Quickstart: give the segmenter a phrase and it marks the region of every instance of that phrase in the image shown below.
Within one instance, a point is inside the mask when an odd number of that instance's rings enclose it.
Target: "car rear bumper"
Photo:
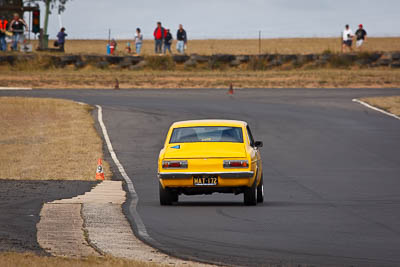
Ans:
[[[197,190],[208,192],[219,192],[220,188],[230,188],[249,187],[253,184],[255,177],[254,172],[250,171],[243,172],[197,172],[175,173],[159,173],[158,176],[163,187],[173,189],[171,188],[186,190],[190,189],[194,192],[199,191]],[[198,176],[218,176],[218,183],[215,185],[207,185],[203,186],[194,184],[194,177]]]
[[[190,172],[168,173],[159,173],[158,175],[159,179],[169,180],[190,179],[194,176],[218,176],[219,178],[226,179],[236,179],[251,178],[254,176],[254,172],[250,171],[246,171],[244,172]]]

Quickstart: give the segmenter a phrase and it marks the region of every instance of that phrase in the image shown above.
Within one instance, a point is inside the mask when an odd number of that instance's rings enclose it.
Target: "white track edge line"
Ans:
[[[9,90],[32,90],[32,88],[28,88],[27,86],[27,88],[21,87],[22,88],[16,87],[0,87],[0,90],[6,90],[4,91]]]
[[[130,179],[125,170],[123,166],[118,159],[111,142],[105,125],[103,121],[102,108],[99,104],[95,106],[98,108],[98,121],[102,130],[103,134],[105,140],[110,154],[120,173],[124,179],[127,184],[128,190],[132,197],[132,204],[130,208],[139,234],[143,238],[147,240],[152,240],[148,233],[146,228],[141,218],[136,209],[139,199],[131,179]]]
[[[353,99],[352,101],[360,104],[364,106],[374,110],[380,112],[384,114],[392,117],[396,119],[400,120],[400,117],[396,115],[386,111],[373,106],[369,104],[358,99]]]

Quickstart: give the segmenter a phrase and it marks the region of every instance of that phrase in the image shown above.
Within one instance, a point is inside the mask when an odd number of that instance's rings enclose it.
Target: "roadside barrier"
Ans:
[[[103,170],[102,161],[100,157],[98,160],[98,164],[96,172],[96,180],[104,180],[105,178],[104,179],[104,174]]]
[[[13,66],[19,63],[26,65],[32,65],[39,69],[74,67],[80,69],[90,65],[99,69],[122,70],[120,69],[135,70],[151,69],[154,70],[192,70],[196,69],[221,70],[226,70],[230,68],[241,70],[266,70],[279,69],[283,70],[298,69],[308,69],[331,68],[345,69],[354,67],[363,68],[385,68],[400,69],[400,51],[392,52],[367,52],[340,54],[327,51],[321,54],[270,54],[248,55],[235,55],[225,54],[203,55],[193,54],[189,55],[157,56],[127,56],[71,54],[67,55],[27,54],[21,54],[17,55],[9,53],[0,56],[0,65]]]

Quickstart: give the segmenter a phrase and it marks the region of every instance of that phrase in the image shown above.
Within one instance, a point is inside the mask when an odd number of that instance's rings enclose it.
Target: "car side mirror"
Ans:
[[[263,147],[263,142],[261,141],[256,141],[254,144],[255,147],[258,148]]]

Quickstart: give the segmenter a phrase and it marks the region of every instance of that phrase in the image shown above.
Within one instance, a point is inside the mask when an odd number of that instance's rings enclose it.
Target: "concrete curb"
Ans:
[[[386,115],[394,118],[400,120],[400,117],[396,115],[379,108],[378,108],[367,103],[358,99],[353,99],[352,101],[356,103],[358,103],[366,107],[376,111],[382,113]]]
[[[128,221],[124,215],[121,206],[126,201],[126,194],[122,187],[122,181],[104,181],[83,195],[68,199],[57,200],[44,205],[40,214],[41,218],[37,226],[37,236],[38,242],[43,249],[54,256],[82,257],[108,255],[145,262],[157,263],[165,265],[184,266],[211,266],[194,262],[181,260],[162,253],[144,243],[136,238]]]

